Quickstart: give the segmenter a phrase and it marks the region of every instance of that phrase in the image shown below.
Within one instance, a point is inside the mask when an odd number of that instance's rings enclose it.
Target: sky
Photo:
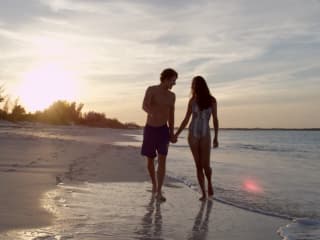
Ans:
[[[320,128],[320,0],[270,0],[266,1],[246,0],[214,1],[206,0],[192,1],[188,0],[164,1],[68,0],[0,0],[0,82],[11,99],[18,98],[28,111],[41,110],[57,99],[63,99],[85,103],[84,111],[94,110],[105,113],[107,117],[116,118],[123,122],[134,122],[144,125],[146,116],[141,107],[145,91],[148,86],[159,84],[159,75],[164,68],[171,67],[177,70],[179,77],[173,89],[176,95],[176,126],[183,119],[189,97],[192,77],[200,74],[206,79],[212,94],[218,100],[218,116],[221,127],[268,128]]]

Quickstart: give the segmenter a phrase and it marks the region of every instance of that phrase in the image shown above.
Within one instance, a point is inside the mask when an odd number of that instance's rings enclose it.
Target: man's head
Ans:
[[[165,85],[168,89],[171,89],[175,84],[177,77],[178,79],[178,73],[173,69],[169,68],[162,70],[160,77],[161,84]]]

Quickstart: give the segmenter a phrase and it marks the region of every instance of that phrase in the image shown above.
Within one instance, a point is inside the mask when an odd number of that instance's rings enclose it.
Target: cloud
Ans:
[[[43,4],[38,0],[30,0],[26,1],[16,0],[2,0],[0,10],[0,22],[4,25],[11,28],[16,28],[30,24],[37,20],[35,19],[40,16],[46,17],[57,16],[50,8]]]
[[[302,80],[311,79],[319,79],[320,73],[320,65],[317,65],[309,67],[308,68],[297,71],[292,74],[292,78],[293,77],[297,79],[304,79]],[[320,80],[319,81],[320,83]]]
[[[320,61],[320,5],[318,0],[302,1],[297,0],[269,1],[236,0],[226,1],[181,1],[154,1],[52,0],[2,0],[0,11],[0,68],[7,70],[0,75],[0,82],[7,81],[5,78],[19,79],[19,75],[31,67],[37,62],[46,61],[58,62],[70,69],[79,73],[79,78],[90,90],[94,103],[101,94],[111,86],[118,90],[113,93],[126,94],[122,89],[128,87],[127,95],[132,102],[137,101],[137,92],[144,93],[146,85],[158,84],[160,70],[167,67],[172,67],[178,69],[179,77],[175,90],[184,98],[188,97],[191,79],[195,75],[202,75],[207,79],[215,94],[229,106],[244,104],[248,96],[254,97],[259,104],[267,103],[272,98],[278,103],[291,101],[294,94],[303,89],[298,101],[304,102],[308,95],[313,96],[312,86],[319,86],[319,70],[316,63]],[[177,108],[183,108],[181,101],[177,101]],[[107,101],[113,98],[102,96]],[[269,90],[261,94],[263,89]],[[303,82],[306,86],[302,88]]]

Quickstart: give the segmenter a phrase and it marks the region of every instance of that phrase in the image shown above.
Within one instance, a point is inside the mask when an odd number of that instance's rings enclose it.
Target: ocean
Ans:
[[[213,170],[213,182],[215,194],[215,200],[251,211],[286,219],[292,222],[286,226],[279,226],[279,233],[285,239],[320,239],[320,174],[320,131],[267,130],[221,130],[219,134],[219,148],[211,150],[211,166]],[[187,143],[187,131],[183,131],[177,144],[171,144],[167,161],[167,175],[187,185],[194,190],[196,195],[199,190],[197,182],[194,162]],[[136,134],[132,134],[136,141],[128,144],[140,146],[142,138],[142,132],[137,130]]]

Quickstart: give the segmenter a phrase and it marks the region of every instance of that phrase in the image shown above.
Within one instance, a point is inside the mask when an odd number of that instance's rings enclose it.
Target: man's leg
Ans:
[[[157,191],[157,196],[159,200],[163,201],[167,200],[162,196],[162,186],[164,181],[166,166],[166,155],[160,155],[159,153],[158,157],[158,161],[157,178],[158,182]]]
[[[154,160],[154,158],[149,158],[148,156],[147,161],[147,166],[149,174],[151,179],[152,185],[152,193],[155,194],[157,190],[157,185],[155,173]]]

